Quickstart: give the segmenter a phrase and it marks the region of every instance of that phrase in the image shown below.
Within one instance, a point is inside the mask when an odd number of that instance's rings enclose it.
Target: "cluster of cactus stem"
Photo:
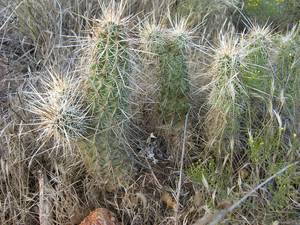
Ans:
[[[267,28],[254,27],[252,31],[245,35],[239,37],[233,36],[220,40],[220,47],[215,50],[215,55],[212,61],[210,74],[212,78],[211,88],[208,102],[210,109],[206,118],[207,136],[208,147],[211,151],[211,156],[205,155],[203,161],[208,157],[212,158],[205,163],[197,163],[190,170],[190,175],[201,182],[205,175],[209,183],[216,188],[234,185],[235,179],[231,174],[238,174],[237,170],[242,163],[241,158],[246,156],[251,163],[248,167],[250,179],[246,181],[253,185],[259,180],[265,179],[273,174],[275,170],[296,159],[297,155],[295,149],[300,144],[296,142],[299,134],[298,122],[299,118],[299,72],[300,68],[299,59],[300,50],[299,45],[299,31],[293,30],[290,34],[283,36],[282,34],[272,35]],[[291,197],[290,193],[296,193],[294,189],[297,182],[295,177],[291,176],[294,171],[288,171],[284,177],[276,179],[276,185],[270,186],[269,189],[274,197],[271,206],[275,209],[289,206]],[[223,177],[221,183],[210,179],[208,174],[221,172]],[[214,168],[210,165],[213,160]],[[231,170],[228,175],[227,169]],[[269,162],[272,157],[272,163]]]
[[[204,155],[203,162],[195,165],[188,171],[191,177],[206,182],[220,191],[234,185],[236,169],[240,166],[239,158],[248,156],[250,173],[248,182],[252,185],[258,180],[264,179],[270,175],[287,161],[295,161],[298,149],[300,98],[300,64],[298,60],[300,55],[299,45],[300,40],[298,31],[294,30],[288,35],[272,35],[267,28],[255,27],[247,34],[241,36],[237,35],[222,36],[218,48],[214,49],[214,53],[208,73],[212,80],[207,103],[209,107],[205,122],[208,154]],[[91,51],[92,61],[88,75],[87,94],[91,109],[90,113],[94,120],[92,126],[95,132],[92,138],[77,142],[92,176],[100,176],[99,182],[109,184],[109,190],[113,190],[126,174],[126,153],[121,151],[125,136],[123,126],[128,118],[130,90],[130,75],[132,71],[131,53],[128,34],[128,21],[121,19],[121,11],[109,7],[101,20],[95,27]],[[166,130],[162,134],[172,149],[178,149],[178,143],[172,143],[172,137],[178,138],[182,133],[185,120],[190,109],[189,92],[190,88],[188,64],[189,50],[191,45],[189,33],[185,28],[185,22],[179,22],[171,28],[164,28],[155,24],[145,24],[144,29],[140,34],[142,56],[153,62],[153,71],[145,71],[156,83],[158,92],[155,96],[153,114],[158,116],[156,131],[162,128]],[[33,112],[44,116],[46,120],[40,124],[56,124],[48,120],[48,114],[65,112],[55,105],[65,107],[67,118],[59,115],[50,119],[59,118],[64,121],[57,121],[60,126],[43,127],[45,134],[54,139],[83,137],[87,132],[87,111],[83,110],[80,97],[70,98],[72,85],[67,86],[52,76],[54,84],[47,89],[48,100],[57,100],[52,108],[39,112],[50,102],[36,101],[31,104]],[[276,210],[289,204],[290,195],[288,189],[295,188],[295,179],[290,175],[294,171],[288,171],[286,176],[276,179],[276,185],[268,187],[274,198],[272,205]],[[217,193],[218,198],[224,198],[228,193]],[[218,172],[223,180],[216,179]],[[268,161],[273,156],[273,165]],[[79,124],[72,121],[79,119]],[[115,174],[112,180],[110,174]],[[64,101],[64,96],[69,104]],[[78,90],[79,84],[74,90]]]
[[[85,154],[87,163],[92,163],[95,171],[103,170],[105,162],[110,162],[111,168],[115,168],[127,159],[126,153],[120,151],[124,147],[119,144],[124,142],[124,130],[122,129],[124,121],[128,120],[127,111],[129,110],[130,84],[130,77],[132,65],[130,60],[131,54],[129,43],[128,22],[126,18],[122,20],[122,10],[113,6],[104,10],[103,18],[94,29],[93,44],[93,49],[89,49],[92,53],[92,61],[88,76],[88,95],[92,110],[92,114],[95,122],[94,126],[96,133],[91,141],[87,143],[81,143],[80,147],[85,152],[90,150],[90,154]],[[144,52],[149,55],[153,55],[156,61],[157,73],[152,74],[148,71],[158,83],[158,93],[156,97],[156,103],[154,111],[159,115],[159,126],[169,125],[176,127],[182,125],[190,106],[188,97],[189,87],[187,58],[189,43],[189,38],[188,33],[184,29],[184,23],[179,23],[171,29],[163,29],[153,25],[148,25],[154,29],[145,36],[138,37],[144,41]],[[91,142],[94,147],[91,147]]]

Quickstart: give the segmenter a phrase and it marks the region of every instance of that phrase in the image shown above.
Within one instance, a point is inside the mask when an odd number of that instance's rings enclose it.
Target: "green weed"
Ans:
[[[264,25],[267,23],[277,25],[281,25],[284,29],[292,24],[298,24],[300,17],[299,11],[300,7],[299,1],[295,0],[246,0],[245,2],[244,11],[246,15],[250,17],[255,19],[260,25]]]

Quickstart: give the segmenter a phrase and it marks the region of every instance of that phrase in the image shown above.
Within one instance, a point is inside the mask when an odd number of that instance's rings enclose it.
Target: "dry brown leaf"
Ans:
[[[107,209],[103,208],[98,208],[89,214],[80,224],[81,225],[120,225],[120,223],[118,223],[117,219],[113,213]]]
[[[177,204],[173,197],[167,192],[163,192],[161,197],[161,201],[166,205],[166,207],[174,210],[175,209]]]
[[[242,180],[247,179],[250,175],[249,171],[245,169],[241,169],[239,172],[240,177]]]
[[[203,205],[204,201],[204,197],[202,192],[196,192],[195,196],[194,197],[194,205],[197,207],[201,207],[199,206]]]
[[[214,219],[215,215],[214,213],[206,213],[203,217],[196,221],[193,225],[206,225],[208,224]]]
[[[136,193],[137,202],[141,202],[143,206],[143,208],[146,208],[147,206],[147,199],[145,195],[143,193],[139,192],[140,193]]]
[[[217,205],[217,209],[221,210],[226,209],[227,209],[232,206],[233,203],[229,200],[225,200],[221,202]]]

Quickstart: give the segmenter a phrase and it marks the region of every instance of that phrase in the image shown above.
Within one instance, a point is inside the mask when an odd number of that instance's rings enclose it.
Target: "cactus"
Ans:
[[[274,49],[275,56],[274,60],[277,67],[275,71],[276,77],[276,85],[275,90],[278,104],[282,106],[284,112],[284,116],[290,119],[294,119],[299,120],[299,116],[300,103],[299,99],[300,95],[300,90],[299,86],[300,82],[300,78],[298,74],[300,73],[300,65],[299,60],[300,54],[300,50],[299,46],[300,42],[299,34],[299,30],[294,29],[291,32],[284,36],[278,35],[273,39],[275,44]],[[298,130],[295,126],[293,130]],[[290,124],[291,126],[295,125]]]
[[[246,48],[240,46],[239,42],[240,42],[239,38],[233,35],[221,37],[220,46],[215,49],[215,54],[209,74],[212,76],[211,90],[209,96],[208,103],[210,108],[207,114],[206,124],[207,128],[207,133],[209,146],[216,148],[220,155],[221,149],[229,153],[239,146],[240,134],[240,122],[244,108],[246,92],[240,78],[242,69],[245,65],[243,60],[248,53]]]
[[[272,91],[270,88],[271,86],[272,79],[270,67],[271,67],[270,62],[270,50],[272,46],[272,40],[273,36],[272,35],[269,27],[264,27],[254,26],[246,37],[245,44],[248,49],[249,54],[247,56],[245,60],[247,66],[243,72],[242,78],[244,83],[252,97],[258,96],[258,92],[259,93],[266,97],[266,95]]]
[[[171,29],[162,29],[161,27],[152,25],[149,26],[146,33],[145,29],[142,38],[145,50],[152,53],[157,61],[157,77],[159,92],[157,99],[158,102],[156,110],[160,118],[161,125],[170,125],[175,127],[183,121],[189,108],[189,99],[188,95],[189,91],[188,70],[187,61],[187,52],[189,45],[189,32],[185,31],[186,21],[180,21]]]
[[[243,72],[243,81],[247,90],[250,102],[245,117],[245,121],[246,129],[251,132],[254,130],[255,134],[249,134],[249,148],[255,150],[254,154],[249,154],[256,157],[250,157],[255,166],[264,167],[264,163],[268,164],[268,160],[275,153],[284,157],[286,149],[286,142],[283,137],[292,139],[292,135],[296,130],[294,126],[285,122],[291,119],[295,122],[296,116],[288,115],[290,111],[297,112],[296,106],[297,92],[299,83],[299,79],[297,75],[297,63],[295,60],[297,53],[297,35],[291,34],[284,37],[281,35],[277,36],[271,35],[268,29],[255,28],[250,34],[248,39],[250,52],[247,58],[248,69]],[[258,142],[261,147],[258,148]],[[256,148],[252,148],[255,144]]]
[[[83,139],[86,135],[88,130],[90,119],[88,115],[89,109],[85,103],[84,95],[81,91],[81,82],[73,78],[69,75],[63,76],[57,72],[48,70],[47,74],[41,77],[41,83],[38,88],[31,84],[30,91],[25,92],[28,111],[34,115],[34,120],[31,124],[37,126],[36,130],[39,132],[38,140],[42,140],[44,144],[49,141],[54,142],[54,147],[72,148],[71,141]]]
[[[149,86],[153,86],[155,91],[155,95],[151,96],[155,104],[150,105],[151,111],[150,118],[153,118],[151,125],[151,131],[164,138],[169,154],[174,157],[178,157],[178,150],[181,146],[182,135],[185,119],[190,107],[189,91],[190,91],[188,64],[188,56],[191,43],[190,33],[186,28],[186,20],[178,20],[173,24],[171,22],[172,28],[167,29],[158,24],[147,22],[144,26],[140,35],[141,39],[141,46],[143,54],[143,67],[146,75],[151,75],[151,82]]]
[[[271,153],[268,148],[265,148],[265,138],[261,136],[260,130],[267,137],[271,139],[280,139],[280,133],[273,129],[272,128],[274,124],[273,106],[274,86],[273,88],[274,81],[274,77],[272,74],[272,68],[270,54],[270,50],[272,46],[272,41],[273,37],[271,34],[269,27],[264,27],[254,26],[246,38],[247,48],[249,49],[249,53],[245,59],[247,66],[243,72],[242,79],[247,91],[248,100],[247,109],[244,115],[245,121],[244,129],[248,134],[249,140],[250,158],[253,163],[259,165],[259,164],[263,165],[264,160],[268,159]],[[273,137],[269,136],[273,134]]]
[[[204,122],[207,145],[205,146],[208,151],[205,155],[201,156],[198,163],[196,164],[188,171],[192,179],[199,179],[199,177],[205,177],[209,185],[212,189],[217,191],[217,198],[224,199],[227,194],[223,191],[232,184],[234,171],[237,164],[236,158],[243,148],[241,141],[243,134],[243,129],[242,124],[245,107],[248,103],[247,94],[241,79],[243,69],[246,67],[245,63],[245,59],[248,54],[248,49],[240,44],[244,39],[232,33],[220,37],[219,42],[219,46],[213,49],[214,53],[208,75],[211,79],[211,83],[208,86],[209,90],[208,101],[207,103],[209,108]],[[222,179],[216,179],[216,177],[222,177]],[[211,166],[213,161],[214,168]],[[207,157],[210,159],[206,161]],[[212,173],[214,175],[207,175]]]
[[[111,127],[116,126],[124,119],[126,108],[126,99],[128,95],[129,71],[129,57],[130,57],[126,31],[126,19],[121,19],[122,12],[122,8],[117,8],[113,5],[105,9],[103,17],[101,22],[99,22],[94,30],[94,39],[93,62],[91,70],[90,79],[89,83],[91,88],[90,93],[94,111],[97,116],[100,130],[110,129]]]
[[[118,5],[113,1],[109,6],[103,9],[103,15],[101,20],[97,23],[93,30],[93,34],[92,47],[88,49],[92,51],[92,60],[88,82],[88,92],[89,100],[92,106],[92,113],[95,123],[94,125],[95,129],[94,137],[88,143],[80,143],[80,148],[85,159],[86,165],[93,176],[99,177],[99,183],[107,183],[107,189],[111,190],[111,187],[117,188],[120,179],[126,174],[123,171],[127,169],[129,164],[123,164],[127,158],[126,154],[122,151],[124,140],[124,133],[123,128],[127,119],[129,88],[130,53],[126,27],[128,22],[127,18],[122,18],[123,10],[123,4]],[[108,179],[111,174],[109,171],[113,171],[112,173],[116,176],[115,179]]]
[[[299,109],[299,104],[297,100],[299,97],[299,64],[297,65],[297,56],[299,52],[297,32],[294,31],[285,36],[281,35],[271,35],[267,28],[262,29],[256,28],[249,34],[249,48],[252,50],[247,59],[249,66],[248,70],[244,72],[244,81],[250,101],[245,118],[247,122],[245,125],[249,133],[248,147],[249,151],[249,158],[252,164],[253,170],[252,176],[253,180],[265,178],[260,171],[266,171],[267,176],[271,176],[276,169],[281,168],[288,162],[295,160],[296,154],[295,149],[299,144],[295,137],[297,136],[297,128],[293,125],[297,123],[297,113]],[[276,179],[275,184],[268,187],[272,195],[270,209],[274,211],[288,208],[295,192],[294,186],[298,184],[291,174],[295,172],[289,171],[284,176]],[[272,157],[272,163],[269,162]]]

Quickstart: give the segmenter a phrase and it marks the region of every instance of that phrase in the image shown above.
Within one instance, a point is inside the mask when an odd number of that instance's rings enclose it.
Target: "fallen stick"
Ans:
[[[45,197],[45,181],[44,176],[41,170],[39,170],[38,173],[39,192],[39,217],[40,225],[51,225],[51,215],[49,203]]]

